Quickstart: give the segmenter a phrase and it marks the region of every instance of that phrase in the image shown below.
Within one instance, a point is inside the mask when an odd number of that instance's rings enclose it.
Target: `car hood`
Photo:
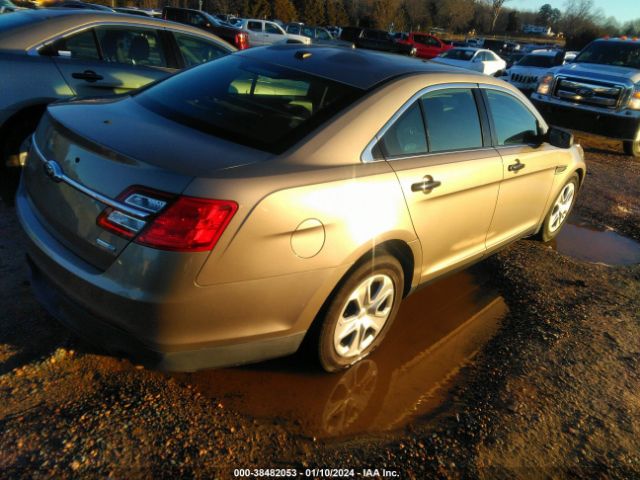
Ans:
[[[273,154],[249,148],[188,127],[161,116],[143,107],[130,96],[114,99],[81,100],[54,104],[48,108],[54,120],[72,132],[105,149],[126,157],[187,176],[210,176],[216,171],[262,161],[271,158]]]
[[[523,66],[525,67],[519,66],[512,66],[508,71],[509,74],[515,74],[529,76],[541,76],[548,72],[550,68],[529,67]]]
[[[557,75],[568,75],[594,79],[617,83],[623,83],[628,84],[640,82],[640,70],[631,68],[608,65],[584,63],[571,63],[556,68],[552,71]]]

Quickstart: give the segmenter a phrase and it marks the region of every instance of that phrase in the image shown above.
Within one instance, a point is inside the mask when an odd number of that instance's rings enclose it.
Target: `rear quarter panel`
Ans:
[[[70,97],[74,94],[50,58],[37,56],[30,56],[25,53],[8,53],[0,52],[0,110],[18,111],[28,106],[35,105],[47,104],[59,99]]]

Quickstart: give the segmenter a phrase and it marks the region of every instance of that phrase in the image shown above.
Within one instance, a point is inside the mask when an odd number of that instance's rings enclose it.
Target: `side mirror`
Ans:
[[[574,143],[574,137],[572,133],[566,130],[560,128],[554,127],[550,127],[545,136],[547,142],[553,146],[560,148],[569,149]]]

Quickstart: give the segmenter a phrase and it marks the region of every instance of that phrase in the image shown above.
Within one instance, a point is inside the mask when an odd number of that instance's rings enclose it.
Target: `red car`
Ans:
[[[445,42],[432,35],[418,32],[410,32],[407,37],[397,40],[397,43],[401,43],[410,45],[416,48],[416,56],[421,58],[430,59],[435,57],[446,51],[451,49],[453,46]]]

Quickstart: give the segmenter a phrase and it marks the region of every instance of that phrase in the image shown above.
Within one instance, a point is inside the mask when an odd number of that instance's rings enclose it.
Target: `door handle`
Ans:
[[[99,80],[103,80],[104,77],[91,70],[87,70],[83,72],[78,72],[72,73],[72,77],[75,79],[79,79],[84,80],[91,83]]]
[[[434,180],[432,176],[426,175],[421,182],[415,183],[411,185],[412,192],[422,192],[426,194],[430,193],[433,189],[439,187],[442,182]]]
[[[512,164],[508,166],[508,170],[513,172],[517,172],[525,167],[525,164],[521,163],[519,159],[516,159],[516,163]]]

